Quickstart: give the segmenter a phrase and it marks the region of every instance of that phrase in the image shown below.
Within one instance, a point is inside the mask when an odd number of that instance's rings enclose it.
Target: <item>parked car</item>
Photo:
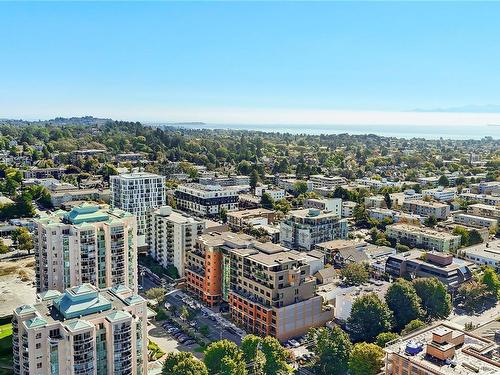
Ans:
[[[299,347],[300,345],[300,343],[293,339],[292,339],[288,341],[291,346],[295,348]]]

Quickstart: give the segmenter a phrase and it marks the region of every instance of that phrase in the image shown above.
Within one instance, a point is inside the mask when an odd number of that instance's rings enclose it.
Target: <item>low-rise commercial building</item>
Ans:
[[[412,247],[417,247],[429,250],[434,250],[443,252],[454,251],[460,247],[461,241],[461,236],[457,235],[453,235],[449,233],[435,230],[428,228],[404,224],[394,224],[386,227],[386,236],[402,244],[408,245]]]
[[[450,289],[456,289],[464,282],[471,280],[472,274],[470,267],[472,263],[458,258],[454,258],[452,254],[447,254],[440,252],[429,252],[425,253],[417,250],[413,250],[409,252],[390,255],[386,261],[386,272],[396,277],[435,277],[445,284]]]
[[[193,249],[196,237],[200,236],[205,228],[205,221],[194,218],[184,213],[174,210],[169,206],[165,206],[150,211],[147,218],[147,242],[149,245],[149,255],[154,259],[162,266],[166,268],[173,265],[177,270],[180,277],[184,276],[185,263],[187,252]]]
[[[402,209],[407,212],[427,217],[433,216],[437,219],[445,220],[449,216],[450,212],[450,206],[443,203],[429,202],[422,200],[412,200],[410,201],[405,201],[403,204]]]
[[[147,303],[142,297],[133,294],[131,290],[122,286],[100,291],[88,283],[67,289],[62,293],[55,291],[48,291],[39,295],[39,302],[33,305],[23,305],[14,310],[12,322],[13,330],[13,371],[14,375],[57,374],[114,375],[118,374],[147,375]]]
[[[124,285],[135,291],[137,290],[137,234],[136,218],[131,214],[122,210],[102,208],[96,205],[84,204],[68,212],[58,210],[53,214],[36,220],[36,227],[34,236],[35,254],[35,268],[37,288],[38,292],[53,290],[63,291],[69,287],[89,283],[99,288],[104,288],[120,285]]]
[[[227,213],[227,221],[229,225],[232,229],[239,230],[247,226],[263,225],[267,225],[273,223],[276,217],[276,211],[270,210],[263,208],[257,208],[255,209],[250,209],[238,211],[235,211]]]
[[[347,238],[348,227],[346,219],[341,219],[336,213],[332,212],[322,211],[315,209],[305,209],[299,210],[291,211],[289,215],[280,225],[280,239],[282,244],[287,247],[300,249],[311,250],[315,244],[336,239],[343,239]]]
[[[204,217],[212,217],[220,215],[222,209],[227,212],[236,211],[238,208],[239,197],[238,190],[231,187],[223,187],[219,185],[186,184],[178,186],[174,193],[175,200],[178,208],[195,214]]]
[[[486,242],[476,245],[468,247],[462,249],[460,253],[468,260],[476,264],[483,266],[489,266],[494,268],[498,272],[500,272],[500,240],[493,240],[495,241]]]
[[[384,371],[386,375],[470,375],[474,374],[493,375],[500,373],[500,366],[498,355],[498,344],[492,341],[463,330],[459,330],[454,326],[443,323],[438,323],[432,326],[421,329],[388,343],[384,349],[386,354]]]

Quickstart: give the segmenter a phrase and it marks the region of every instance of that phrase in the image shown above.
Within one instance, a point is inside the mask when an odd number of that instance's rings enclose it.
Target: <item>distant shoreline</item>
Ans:
[[[500,132],[496,128],[500,126],[493,124],[445,127],[441,126],[417,125],[408,126],[394,125],[334,125],[312,124],[229,124],[195,123],[191,122],[189,123],[165,123],[147,124],[154,126],[169,126],[188,129],[231,130],[256,131],[272,133],[307,134],[313,135],[330,134],[339,134],[362,135],[372,134],[385,137],[391,137],[409,139],[413,138],[436,139],[452,139],[456,140],[477,139],[488,137],[495,139],[500,139]]]

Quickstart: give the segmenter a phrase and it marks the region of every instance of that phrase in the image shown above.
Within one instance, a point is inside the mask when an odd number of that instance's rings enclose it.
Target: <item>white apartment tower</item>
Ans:
[[[149,254],[161,265],[166,268],[171,265],[175,266],[180,276],[184,276],[186,253],[194,248],[195,239],[202,233],[205,228],[205,221],[194,218],[186,214],[174,210],[169,206],[162,206],[161,208],[150,211],[147,220],[147,241],[149,245]]]
[[[147,304],[145,299],[132,293],[131,289],[121,286],[100,291],[89,283],[66,289],[63,293],[51,290],[38,295],[38,302],[33,305],[22,305],[14,310],[12,319],[13,335],[13,362],[15,375],[58,375],[62,374],[85,375],[147,375]]]
[[[35,243],[35,252],[37,291],[57,290],[63,292],[66,288],[87,283],[91,284],[99,288],[106,288],[118,285],[124,285],[137,292],[137,262],[136,219],[132,214],[118,209],[106,209],[96,205],[84,204],[68,212],[57,211],[52,215],[36,220]]]
[[[142,247],[146,245],[145,237],[146,227],[146,217],[149,210],[153,208],[158,208],[166,204],[165,176],[144,172],[135,172],[110,177],[111,203],[111,207],[115,208],[119,208],[135,215],[137,219],[138,235],[138,246]]]

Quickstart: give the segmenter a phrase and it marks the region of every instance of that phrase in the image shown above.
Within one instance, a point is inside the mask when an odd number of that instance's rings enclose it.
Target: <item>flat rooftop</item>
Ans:
[[[450,324],[438,323],[438,324],[422,329],[391,342],[384,349],[386,353],[399,356],[404,358],[410,362],[439,374],[462,375],[482,374],[483,375],[496,375],[500,373],[500,364],[495,356],[494,349],[498,346],[491,341],[459,329]],[[451,332],[453,337],[464,334],[464,343],[460,345],[445,344],[455,348],[455,355],[448,361],[442,361],[426,354],[426,349],[428,345],[433,345],[433,333],[439,335]],[[409,345],[422,345],[422,350],[414,355],[407,353],[406,348]],[[476,355],[471,355],[469,351],[473,351]],[[498,362],[498,366],[489,362]]]
[[[479,256],[487,258],[492,258],[499,262],[500,262],[500,240],[491,241],[468,247],[462,249],[466,254],[470,254]]]
[[[450,239],[454,238],[459,237],[450,233],[441,231],[434,230],[429,228],[406,224],[400,223],[402,224],[394,224],[387,227],[392,229],[411,232],[424,234],[427,235],[446,239]]]

